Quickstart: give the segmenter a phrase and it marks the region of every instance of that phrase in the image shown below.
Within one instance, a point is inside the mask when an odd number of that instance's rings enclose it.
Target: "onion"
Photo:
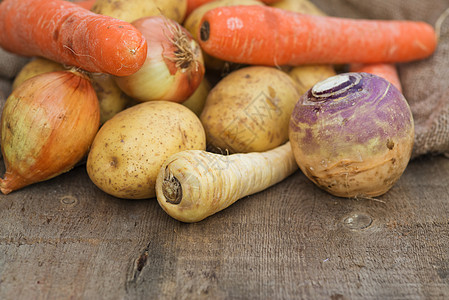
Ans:
[[[113,78],[112,75],[104,73],[89,73],[90,78],[94,89],[96,92],[100,107],[100,123],[102,124],[116,114],[124,109],[131,104],[133,100],[129,97],[118,87]],[[67,70],[68,68],[61,64],[51,60],[40,57],[36,57],[24,66],[15,78],[12,86],[13,90],[28,78],[47,72]]]
[[[98,130],[100,122],[100,113],[98,100],[94,89],[88,77],[80,72],[73,70],[44,73],[33,77],[25,81],[15,89],[6,101],[1,120],[1,147],[6,169],[3,179],[0,179],[0,191],[5,194],[37,182],[47,180],[71,169],[85,156]]]
[[[410,160],[414,138],[414,125],[411,110],[406,100],[399,90],[381,77],[365,73],[344,73],[329,78],[316,84],[299,99],[293,111],[290,122],[289,135],[296,161],[303,173],[319,187],[336,196],[343,197],[373,197],[381,195],[388,191],[401,176]]]
[[[140,101],[163,100],[172,101],[181,103],[191,96],[200,84],[204,76],[205,71],[202,53],[199,44],[195,41],[187,30],[175,21],[162,16],[149,16],[137,20],[132,23],[145,37],[149,41],[146,60],[143,66],[135,73],[131,75],[122,77],[115,77],[117,85],[128,95]]]

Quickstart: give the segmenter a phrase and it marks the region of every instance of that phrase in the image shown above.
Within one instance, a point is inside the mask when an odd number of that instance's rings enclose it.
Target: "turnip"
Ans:
[[[406,100],[396,87],[381,77],[365,73],[342,73],[319,82],[300,98],[293,111],[290,122],[289,136],[296,161],[305,175],[319,187],[336,196],[343,197],[376,197],[388,191],[401,176],[410,160],[414,138],[414,126],[412,113]]]

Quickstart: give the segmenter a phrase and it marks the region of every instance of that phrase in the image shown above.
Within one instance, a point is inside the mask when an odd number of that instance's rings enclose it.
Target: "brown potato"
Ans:
[[[120,89],[111,75],[103,73],[93,74],[91,76],[92,80],[91,80],[99,101],[100,107],[100,121],[102,124],[111,118],[116,114],[121,111],[125,109],[134,100],[128,96]]]
[[[299,92],[301,95],[305,93],[317,83],[332,76],[336,75],[336,71],[332,65],[321,65],[323,64],[318,65],[312,64],[314,65],[306,65],[293,67],[288,73],[292,77],[296,83],[298,87]]]
[[[325,16],[326,14],[311,1],[309,0],[281,0],[271,4],[270,5],[270,6],[287,10],[295,12],[308,14]]]
[[[274,67],[251,66],[234,71],[217,83],[215,87],[210,91],[200,117],[206,132],[208,144],[211,151],[228,151],[232,153],[242,152],[263,151],[269,150],[284,143],[288,140],[288,126],[291,113],[300,96],[294,81],[288,74]]]
[[[88,155],[86,167],[89,176],[95,185],[105,192],[118,198],[135,199],[142,199],[155,197],[155,184],[158,172],[166,158],[180,151],[190,149],[199,149],[204,150],[206,146],[205,132],[199,119],[191,110],[181,104],[167,101],[160,101],[156,100],[135,105],[120,112],[103,125],[95,138]]]
[[[199,117],[202,111],[209,92],[210,92],[211,88],[211,84],[205,76],[202,81],[198,87],[195,91],[186,101],[182,102],[182,104],[190,109]]]
[[[189,0],[152,0],[155,4],[157,8],[161,11],[163,15],[170,19],[174,20],[179,23],[181,24],[184,20],[186,16],[187,10],[187,1]]]
[[[130,23],[140,18],[150,16],[161,15],[161,14],[180,23],[184,20],[187,10],[187,0],[97,0],[91,10],[96,13],[117,18]]]
[[[19,72],[15,78],[12,85],[13,90],[23,82],[27,79],[45,72],[58,71],[66,69],[61,64],[44,58],[36,57],[28,62]]]

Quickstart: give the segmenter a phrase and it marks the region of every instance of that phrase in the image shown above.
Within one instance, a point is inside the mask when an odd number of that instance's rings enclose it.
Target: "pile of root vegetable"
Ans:
[[[2,109],[1,126],[1,148],[5,169],[0,185],[1,193],[6,194],[55,177],[82,165],[95,186],[111,196],[127,199],[157,199],[162,209],[175,219],[185,222],[197,222],[227,207],[239,199],[263,190],[285,179],[299,169],[317,186],[337,197],[377,197],[387,192],[402,175],[411,158],[415,132],[413,115],[403,94],[396,64],[426,59],[434,53],[438,40],[434,27],[424,22],[401,20],[378,20],[339,18],[326,15],[311,2],[304,0],[88,0],[71,2],[62,0],[2,0],[0,6],[0,48],[24,60]]]

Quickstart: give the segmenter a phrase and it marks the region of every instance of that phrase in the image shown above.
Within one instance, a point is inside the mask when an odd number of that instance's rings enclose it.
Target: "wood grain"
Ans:
[[[265,191],[240,200],[229,208],[198,223],[192,224],[180,223],[165,214],[154,199],[136,201],[115,198],[105,194],[92,184],[82,166],[49,181],[33,185],[0,198],[0,299],[373,299],[449,299],[449,161],[443,157],[426,157],[412,162],[397,184],[386,194],[376,199],[344,199],[331,196],[317,188],[299,171],[281,183]]]

